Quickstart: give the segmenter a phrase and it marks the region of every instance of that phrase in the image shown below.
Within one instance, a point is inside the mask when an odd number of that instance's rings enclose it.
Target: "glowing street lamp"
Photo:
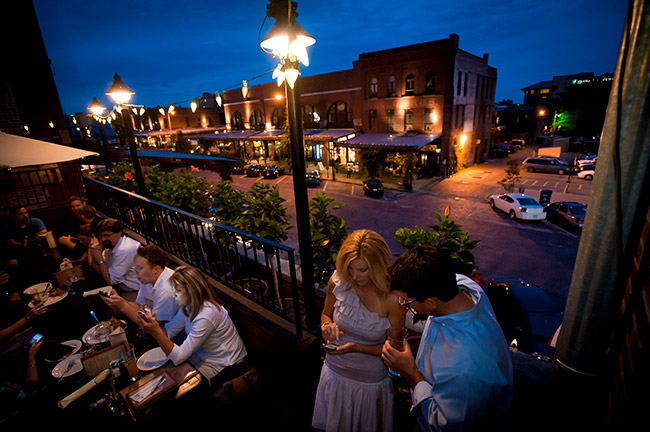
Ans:
[[[306,47],[314,44],[316,40],[303,29],[296,21],[296,14],[297,3],[287,0],[269,0],[267,7],[267,17],[275,18],[276,22],[260,44],[263,50],[270,53],[275,57],[279,57],[281,62],[273,78],[278,78],[278,85],[285,81],[285,90],[287,102],[287,114],[291,151],[296,211],[296,221],[300,252],[302,283],[307,319],[307,326],[312,329],[317,325],[316,320],[313,267],[313,252],[311,239],[304,150],[299,83],[298,78],[300,61],[306,66],[309,62],[307,56]]]
[[[103,115],[106,110],[106,108],[100,103],[96,97],[94,97],[88,109],[92,113],[94,118],[98,123],[100,131],[101,137],[105,152],[106,166],[107,170],[112,170],[113,167],[110,152],[110,147],[107,138],[104,125],[104,120]]]
[[[146,196],[146,188],[138,155],[137,148],[132,126],[130,112],[127,105],[131,98],[136,93],[124,84],[116,72],[112,85],[105,94],[111,97],[122,110],[122,118],[130,151],[136,179],[140,195]]]

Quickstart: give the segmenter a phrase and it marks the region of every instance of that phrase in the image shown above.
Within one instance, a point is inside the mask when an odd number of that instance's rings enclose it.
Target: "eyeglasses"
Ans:
[[[417,299],[410,300],[406,300],[400,296],[398,296],[398,304],[401,306],[406,307],[410,309],[411,308],[411,304],[415,302],[416,300]]]

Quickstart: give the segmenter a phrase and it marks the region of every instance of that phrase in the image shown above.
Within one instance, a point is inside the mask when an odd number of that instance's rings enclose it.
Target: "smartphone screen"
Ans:
[[[327,352],[329,352],[334,351],[340,346],[332,343],[329,344],[325,345],[324,344],[323,349]]]
[[[29,342],[29,346],[31,346],[35,343],[41,340],[43,336],[42,334],[37,334],[31,338]]]

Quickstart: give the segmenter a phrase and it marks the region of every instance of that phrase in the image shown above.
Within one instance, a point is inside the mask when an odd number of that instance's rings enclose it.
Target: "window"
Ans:
[[[190,118],[188,117],[185,118],[186,127],[190,127]]]
[[[241,112],[237,111],[236,111],[232,114],[231,119],[231,128],[233,129],[240,130],[244,129],[244,123],[243,118]]]
[[[306,128],[318,128],[319,124],[318,123],[320,119],[313,106],[309,104],[303,104],[303,126]]]
[[[250,125],[250,129],[259,130],[264,130],[265,127],[263,115],[262,114],[259,110],[255,109],[251,114],[249,119]]]
[[[435,92],[435,72],[431,71],[427,73],[426,77],[425,90],[425,94],[434,94]]]
[[[433,131],[434,115],[434,109],[432,108],[426,108],[425,111],[424,127],[424,131]]]
[[[394,129],[394,110],[390,109],[386,111],[386,127],[389,132],[392,132]]]
[[[285,128],[284,127],[284,126],[286,115],[286,108],[275,108],[272,114],[271,122],[273,127],[277,129]]]
[[[376,97],[377,95],[377,78],[372,78],[370,81],[370,85],[369,89],[370,97]]]
[[[387,84],[387,95],[390,96],[395,96],[395,78],[394,76],[390,76],[388,79]]]
[[[376,117],[377,111],[375,110],[370,110],[369,113],[369,130],[372,131],[376,131]]]
[[[462,72],[460,71],[458,71],[457,88],[457,95],[460,95],[461,93],[462,76]]]
[[[545,94],[550,93],[550,89],[541,89],[540,92],[541,94]]]
[[[456,117],[455,128],[463,128],[464,124],[465,105],[456,105]]]
[[[328,124],[335,126],[346,126],[352,122],[352,114],[349,108],[347,103],[343,101],[338,101],[332,104],[328,112]]]
[[[404,112],[404,131],[409,131],[413,130],[413,109],[406,109]]]
[[[414,94],[415,86],[415,78],[413,74],[409,74],[406,76],[405,85],[405,95],[412,95]]]
[[[465,96],[467,96],[468,80],[468,74],[466,71],[465,73],[464,87],[463,94]]]

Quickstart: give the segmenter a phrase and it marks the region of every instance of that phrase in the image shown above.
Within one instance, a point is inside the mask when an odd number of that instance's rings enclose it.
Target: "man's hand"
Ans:
[[[95,240],[94,244],[92,241],[89,249],[89,253],[94,261],[97,262],[102,260],[103,258],[102,251],[103,253],[103,248],[101,244]]]
[[[103,302],[113,309],[122,310],[126,306],[127,302],[124,298],[122,298],[114,289],[110,289],[106,292],[107,296],[99,295]]]
[[[382,353],[381,357],[385,364],[391,369],[404,377],[412,389],[420,381],[425,380],[417,366],[409,344],[406,342],[404,351],[400,351],[394,348],[389,341],[386,341],[382,349]]]
[[[75,244],[72,240],[73,237],[69,235],[65,236],[60,236],[57,240],[57,242],[69,248],[69,249],[73,249],[75,248]]]

